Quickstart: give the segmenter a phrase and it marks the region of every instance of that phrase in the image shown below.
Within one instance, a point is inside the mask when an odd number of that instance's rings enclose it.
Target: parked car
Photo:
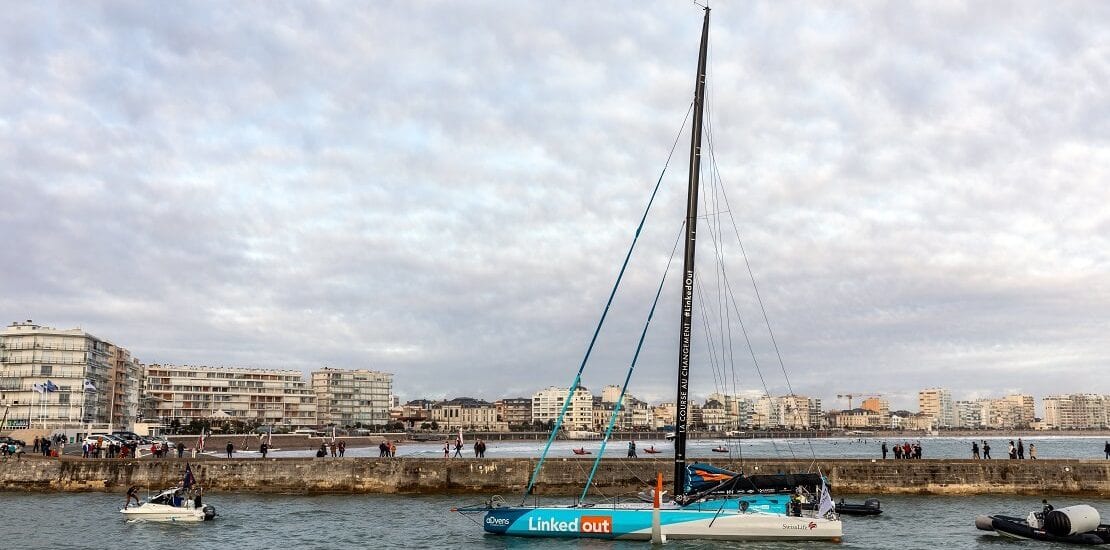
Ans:
[[[0,444],[14,444],[20,447],[25,447],[26,445],[25,441],[15,439],[8,436],[0,436]]]
[[[141,443],[142,437],[138,435],[133,432],[127,431],[113,431],[111,435],[124,441],[129,443],[136,442]]]
[[[106,434],[96,434],[88,436],[84,439],[83,444],[88,444],[91,446],[96,446],[99,441],[103,440],[102,446],[106,446],[110,444],[123,445],[125,442],[120,438]]]

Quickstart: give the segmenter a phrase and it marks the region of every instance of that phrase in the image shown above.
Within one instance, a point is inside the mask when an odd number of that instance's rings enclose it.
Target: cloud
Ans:
[[[663,2],[610,11],[593,4],[188,4],[13,5],[0,38],[0,174],[1,312],[63,327],[79,326],[131,349],[142,361],[312,369],[324,366],[391,370],[402,396],[510,396],[569,381],[585,350],[627,245],[689,104],[700,15],[693,6]],[[1104,335],[1110,326],[1108,146],[1106,5],[1082,2],[1051,9],[1037,3],[913,4],[761,2],[713,10],[708,115],[712,150],[794,390],[834,400],[835,392],[880,391],[903,396],[929,386],[1038,393],[1095,391],[1110,354]],[[619,382],[630,359],[682,217],[686,146],[681,143],[585,379],[591,387]],[[754,351],[737,338],[732,355],[741,385],[761,386],[752,355],[773,394],[788,391],[727,219],[721,219],[722,249]],[[665,293],[630,390],[661,401],[673,392],[677,307],[677,288]],[[699,332],[696,392],[711,393],[711,358]],[[707,296],[716,290],[710,241],[699,242],[700,268]],[[723,197],[708,178],[703,196],[722,209]],[[714,338],[728,327],[713,319]]]

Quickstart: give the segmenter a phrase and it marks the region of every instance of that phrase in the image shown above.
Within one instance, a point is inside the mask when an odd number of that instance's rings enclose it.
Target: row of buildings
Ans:
[[[651,404],[622,392],[619,386],[605,386],[598,396],[581,386],[568,398],[568,388],[548,387],[527,396],[490,401],[466,397],[436,401],[421,399],[400,405],[392,391],[392,374],[378,371],[325,368],[307,374],[293,370],[143,364],[126,349],[78,329],[58,330],[27,321],[13,323],[0,331],[0,407],[4,416],[0,428],[57,427],[98,422],[126,428],[139,421],[184,425],[196,421],[230,421],[295,429],[326,426],[357,427],[397,426],[444,430],[463,429],[497,431],[548,428],[566,407],[563,425],[567,431],[604,431],[621,401],[614,425],[619,430],[659,430],[672,425],[676,410],[674,403]],[[1035,417],[1034,397],[1022,394],[957,402],[946,388],[929,388],[918,393],[918,412],[893,411],[881,396],[867,397],[859,407],[825,412],[820,399],[794,395],[751,398],[713,393],[701,404],[690,403],[688,413],[692,429],[714,431],[745,429],[974,429],[981,428],[1086,429],[1110,427],[1110,396],[1091,394],[1054,395],[1043,398],[1044,418]]]
[[[329,425],[348,426],[385,426],[389,421],[393,403],[392,374],[368,370],[348,370],[325,368],[306,375],[296,370],[179,366],[141,363],[126,349],[79,329],[58,330],[28,321],[13,323],[0,332],[0,407],[3,417],[0,427],[54,429],[84,424],[110,424],[116,427],[129,427],[140,421],[185,424],[195,421],[235,421],[248,424],[273,425],[295,429]]]

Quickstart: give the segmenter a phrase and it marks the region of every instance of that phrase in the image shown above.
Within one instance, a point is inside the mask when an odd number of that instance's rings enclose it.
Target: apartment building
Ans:
[[[1048,429],[1096,429],[1110,427],[1110,395],[1084,394],[1068,394],[1047,396],[1043,398],[1043,402],[1045,414],[1043,421],[1044,427]]]
[[[354,370],[331,368],[325,368],[311,372],[311,387],[316,399],[317,424],[324,426],[333,425],[341,427],[377,427],[386,426],[390,421],[390,410],[393,402],[391,373],[362,369]]]
[[[975,429],[982,427],[982,399],[975,401],[956,401],[954,406],[956,413],[956,428]]]
[[[956,427],[956,420],[955,407],[949,390],[941,388],[930,388],[919,392],[919,413],[934,418],[934,427],[947,428]]]
[[[532,422],[532,398],[506,398],[495,401],[494,405],[497,410],[497,416],[498,420],[504,422],[511,427],[519,427],[530,426]]]
[[[0,332],[0,405],[7,406],[7,427],[38,427],[52,429],[77,426],[83,423],[106,423],[114,419],[124,423],[138,407],[138,395],[128,385],[130,356],[127,351],[78,328],[61,330],[37,324],[28,320],[10,324]]]
[[[562,426],[567,430],[580,430],[587,431],[593,429],[594,424],[593,411],[593,396],[587,388],[579,386],[572,395]],[[566,400],[569,389],[552,386],[537,392],[532,397],[532,423],[538,422],[542,423],[553,422],[557,420]]]
[[[148,398],[145,402],[150,409],[145,415],[149,418],[158,418],[167,424],[175,420],[181,423],[196,421],[237,421],[295,428],[317,426],[316,395],[304,380],[303,372],[292,370],[261,369],[226,367],[153,365],[145,365],[145,391]]]
[[[888,400],[884,398],[876,396],[872,396],[864,399],[859,408],[873,412],[879,415],[881,424],[884,426],[888,425],[890,421],[890,410]]]

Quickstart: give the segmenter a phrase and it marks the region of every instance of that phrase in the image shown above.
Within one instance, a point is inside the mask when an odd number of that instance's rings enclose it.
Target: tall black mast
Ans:
[[[680,335],[674,448],[675,452],[674,497],[683,497],[685,484],[687,420],[691,342],[696,231],[703,120],[704,89],[706,76],[706,63],[710,10],[706,6],[700,45],[694,102],[689,171],[689,182],[686,221],[686,234],[684,252],[683,283],[681,303]]]

